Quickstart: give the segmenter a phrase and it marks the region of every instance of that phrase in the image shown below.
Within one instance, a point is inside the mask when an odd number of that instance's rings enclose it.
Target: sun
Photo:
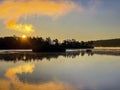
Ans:
[[[26,35],[22,35],[22,38],[25,39],[26,37]]]

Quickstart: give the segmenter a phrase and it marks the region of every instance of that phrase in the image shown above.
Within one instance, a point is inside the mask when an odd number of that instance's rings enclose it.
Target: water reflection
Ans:
[[[41,60],[45,59],[49,60],[53,58],[57,59],[59,56],[64,56],[62,57],[71,58],[69,57],[74,58],[75,58],[75,57],[80,55],[83,56],[86,54],[89,56],[92,56],[94,54],[91,52],[83,52],[85,51],[81,52],[77,51],[78,52],[73,52],[59,53],[32,53],[34,52],[20,53],[21,52],[17,53],[10,53],[0,54],[0,60],[11,61],[12,61],[16,62],[20,60],[28,62],[28,61]]]
[[[112,56],[110,55],[115,56],[120,56],[120,50],[94,50],[93,54],[94,52],[94,54],[105,55],[109,55]]]
[[[26,52],[6,53],[1,53],[0,56],[0,90],[120,90],[120,85],[119,87],[120,79],[120,71],[119,69],[120,67],[119,52],[116,53],[110,52],[95,51],[91,52],[81,52],[76,52],[56,53],[38,53]]]
[[[32,84],[25,82],[21,82],[18,77],[17,74],[21,74],[22,75],[24,73],[29,73],[29,74],[33,72],[34,68],[34,64],[28,64],[30,63],[22,65],[15,67],[11,68],[6,71],[5,76],[8,78],[6,79],[1,79],[0,82],[0,90],[49,90],[47,89],[54,90],[67,90],[65,89],[71,90],[75,90],[73,89],[75,88],[70,85],[66,83],[61,81],[57,81],[57,80],[53,82],[52,81],[42,84]]]
[[[86,51],[74,51],[63,53],[40,53],[26,52],[19,52],[15,53],[17,52],[11,53],[0,53],[0,60],[11,61],[12,61],[16,62],[21,60],[22,61],[28,62],[29,61],[41,60],[45,59],[49,60],[54,58],[55,59],[60,58],[58,57],[62,56],[66,58],[74,58],[80,55],[81,56],[88,55],[89,56],[93,56],[94,54],[105,55],[111,55],[120,56],[120,51],[99,51],[93,50],[95,51],[84,52]]]

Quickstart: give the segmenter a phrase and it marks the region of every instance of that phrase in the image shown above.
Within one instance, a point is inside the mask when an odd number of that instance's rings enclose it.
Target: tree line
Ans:
[[[83,42],[85,41],[78,41],[74,39],[70,39],[64,40],[61,42],[57,39],[53,39],[53,40],[49,37],[45,39],[44,39],[41,37],[27,37],[23,39],[22,37],[10,36],[12,37],[0,37],[0,49],[31,49],[35,48],[38,49],[47,48],[51,47],[52,50],[52,47],[60,48],[61,47],[67,49],[71,49],[86,48],[93,48],[93,41]]]
[[[116,38],[118,39],[113,39],[103,40],[99,40],[93,41],[95,47],[120,47],[120,38]]]

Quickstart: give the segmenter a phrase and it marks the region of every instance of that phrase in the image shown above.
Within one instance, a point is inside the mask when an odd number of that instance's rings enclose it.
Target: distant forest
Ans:
[[[120,47],[120,38],[116,39],[101,40],[93,41],[94,46],[97,47]]]
[[[87,48],[93,48],[93,42],[91,41],[86,42],[82,41],[78,41],[74,39],[63,40],[61,43],[58,39],[51,40],[51,38],[49,37],[45,39],[44,39],[41,37],[27,37],[25,38],[13,36],[11,37],[1,37],[0,40],[0,49],[36,49],[34,50],[40,49],[40,51],[44,51],[47,50],[48,52],[48,48],[50,50],[58,49],[59,50],[64,48],[65,49],[72,49]]]

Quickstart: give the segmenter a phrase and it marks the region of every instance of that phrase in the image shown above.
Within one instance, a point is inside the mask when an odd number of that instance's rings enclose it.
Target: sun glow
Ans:
[[[26,35],[22,35],[22,38],[25,39],[26,37]]]

